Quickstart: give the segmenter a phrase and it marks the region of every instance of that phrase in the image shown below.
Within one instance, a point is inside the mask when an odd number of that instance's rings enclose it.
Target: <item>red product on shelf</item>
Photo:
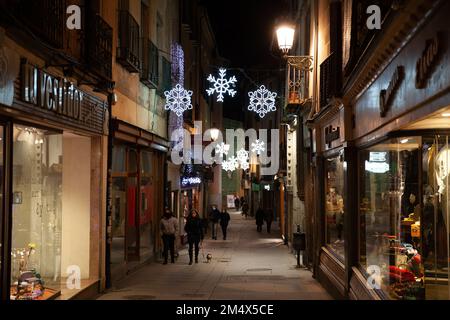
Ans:
[[[390,281],[391,283],[396,282],[415,282],[415,277],[413,273],[407,270],[401,269],[395,266],[390,266],[389,269],[389,273]]]

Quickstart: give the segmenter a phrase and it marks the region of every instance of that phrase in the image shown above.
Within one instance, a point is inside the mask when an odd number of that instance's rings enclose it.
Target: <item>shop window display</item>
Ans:
[[[390,140],[360,152],[360,221],[361,225],[360,252],[360,263],[365,268],[377,267],[381,272],[379,279],[382,291],[391,299],[450,299],[448,283],[449,262],[448,245],[448,222],[449,211],[446,200],[449,196],[448,185],[448,139],[440,137],[429,138],[423,137],[403,137]]]
[[[422,253],[425,272],[426,299],[441,299],[446,300],[450,299],[449,272],[450,268],[449,239],[450,197],[450,136],[435,136],[435,137],[423,139],[422,153],[423,183],[423,218]]]
[[[12,193],[11,278],[10,296],[12,300],[40,300],[53,299],[60,295],[68,298],[71,294],[66,278],[75,270],[79,271],[81,288],[98,279],[98,274],[91,266],[91,153],[91,138],[81,136],[68,132],[56,132],[51,130],[15,125],[13,133]]]
[[[23,299],[30,300],[50,298],[59,292],[61,276],[62,216],[62,134],[15,125],[14,130],[13,157],[13,213],[11,267],[11,299],[16,300]]]
[[[341,258],[344,259],[344,201],[343,197],[344,191],[344,163],[341,156],[336,156],[338,157],[330,158],[325,160],[325,197],[326,241],[327,245]]]

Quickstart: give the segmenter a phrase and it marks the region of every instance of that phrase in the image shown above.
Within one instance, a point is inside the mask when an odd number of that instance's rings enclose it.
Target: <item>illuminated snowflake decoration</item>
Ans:
[[[231,156],[228,160],[230,167],[232,170],[233,171],[239,168],[239,162],[238,158],[233,156],[232,158]]]
[[[225,160],[223,161],[222,162],[222,168],[224,171],[228,171],[233,172],[235,169],[233,165],[232,165],[230,161]]]
[[[249,92],[248,94],[250,98],[250,104],[247,110],[256,112],[261,118],[265,118],[264,117],[268,112],[276,111],[275,100],[277,96],[277,93],[267,90],[263,84],[260,88],[253,92]]]
[[[230,145],[226,144],[222,142],[223,143],[218,144],[215,149],[216,153],[220,154],[221,157],[225,156],[223,155],[228,155],[229,149],[230,149]]]
[[[239,163],[246,162],[248,161],[249,157],[249,152],[244,149],[242,149],[237,152],[237,158],[239,162]]]
[[[242,149],[237,152],[237,158],[241,168],[244,170],[248,170],[250,166],[249,161],[249,152],[244,149]]]
[[[191,98],[194,92],[186,90],[178,83],[172,90],[164,92],[166,99],[165,110],[170,110],[176,114],[179,118],[186,110],[192,109]]]
[[[250,167],[250,165],[248,161],[244,162],[242,162],[241,165],[241,167],[244,171],[249,169]]]
[[[214,93],[218,93],[217,100],[219,102],[224,102],[224,95],[227,94],[234,97],[237,92],[230,87],[234,87],[237,81],[236,77],[234,76],[226,80],[226,69],[221,68],[219,71],[219,78],[216,78],[210,74],[207,80],[212,83],[213,87],[206,90],[209,96],[213,95]]]
[[[255,142],[251,144],[252,148],[252,152],[257,154],[258,155],[265,151],[265,146],[264,148],[265,143],[264,142],[260,140],[256,140]]]
[[[231,157],[227,160],[222,161],[222,168],[223,170],[232,172],[239,168],[239,161],[235,156]]]

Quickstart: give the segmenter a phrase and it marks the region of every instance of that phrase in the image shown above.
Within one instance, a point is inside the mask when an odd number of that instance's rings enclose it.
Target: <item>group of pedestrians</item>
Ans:
[[[198,263],[198,259],[200,247],[200,243],[202,242],[207,231],[207,227],[200,217],[199,212],[190,206],[184,229],[187,235],[187,240],[189,247],[189,265],[193,265],[193,262]],[[160,223],[160,228],[162,235],[164,264],[168,264],[169,252],[170,252],[171,263],[175,263],[175,240],[179,230],[178,220],[167,207]],[[227,240],[227,230],[231,218],[225,206],[220,212],[215,204],[213,205],[209,217],[211,224],[211,236],[213,240],[217,240],[218,234],[218,225],[220,225],[222,232],[223,240]],[[273,212],[269,209],[263,210],[261,205],[256,212],[255,217],[258,232],[262,232],[262,227],[265,221],[267,228],[267,232],[270,233],[273,219]],[[245,200],[240,201],[236,196],[239,205],[236,201],[237,208],[242,205],[243,216],[247,217],[248,211],[248,205]]]
[[[225,206],[222,211],[218,210],[217,206],[213,205],[212,210],[210,214],[210,218],[212,225],[212,238],[213,240],[217,240],[217,228],[219,224],[222,230],[223,240],[226,240],[227,236],[227,229],[231,218]]]
[[[262,232],[262,227],[264,223],[265,222],[266,222],[267,230],[268,233],[271,233],[271,227],[273,219],[273,214],[271,210],[269,209],[263,210],[260,206],[255,214],[255,218],[258,232]]]
[[[200,242],[204,240],[204,235],[206,232],[204,223],[201,219],[198,212],[194,208],[190,207],[188,216],[186,217],[186,221],[184,229],[187,235],[189,258],[189,265],[192,265],[194,261],[198,264],[198,259],[200,246]],[[179,230],[178,221],[177,219],[167,207],[166,209],[160,223],[160,227],[163,243],[163,256],[164,260],[163,264],[168,264],[169,252],[170,252],[171,263],[175,263],[175,240]],[[217,240],[217,225],[220,224],[224,241],[227,237],[227,229],[231,218],[225,207],[222,212],[217,209],[217,206],[213,205],[212,210],[209,217],[212,225],[212,239]]]

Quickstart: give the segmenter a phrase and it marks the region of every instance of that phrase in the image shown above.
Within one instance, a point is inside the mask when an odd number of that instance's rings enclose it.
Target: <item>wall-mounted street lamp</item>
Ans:
[[[309,96],[309,78],[312,67],[313,57],[309,56],[294,56],[289,54],[293,47],[296,30],[294,24],[287,22],[282,22],[276,28],[276,34],[279,48],[283,54],[283,58],[287,61],[286,76],[286,107],[294,106],[295,111],[300,106],[311,100]]]
[[[287,55],[293,46],[295,33],[295,26],[291,24],[288,23],[284,23],[277,27],[276,31],[278,43],[278,45],[283,54]]]

